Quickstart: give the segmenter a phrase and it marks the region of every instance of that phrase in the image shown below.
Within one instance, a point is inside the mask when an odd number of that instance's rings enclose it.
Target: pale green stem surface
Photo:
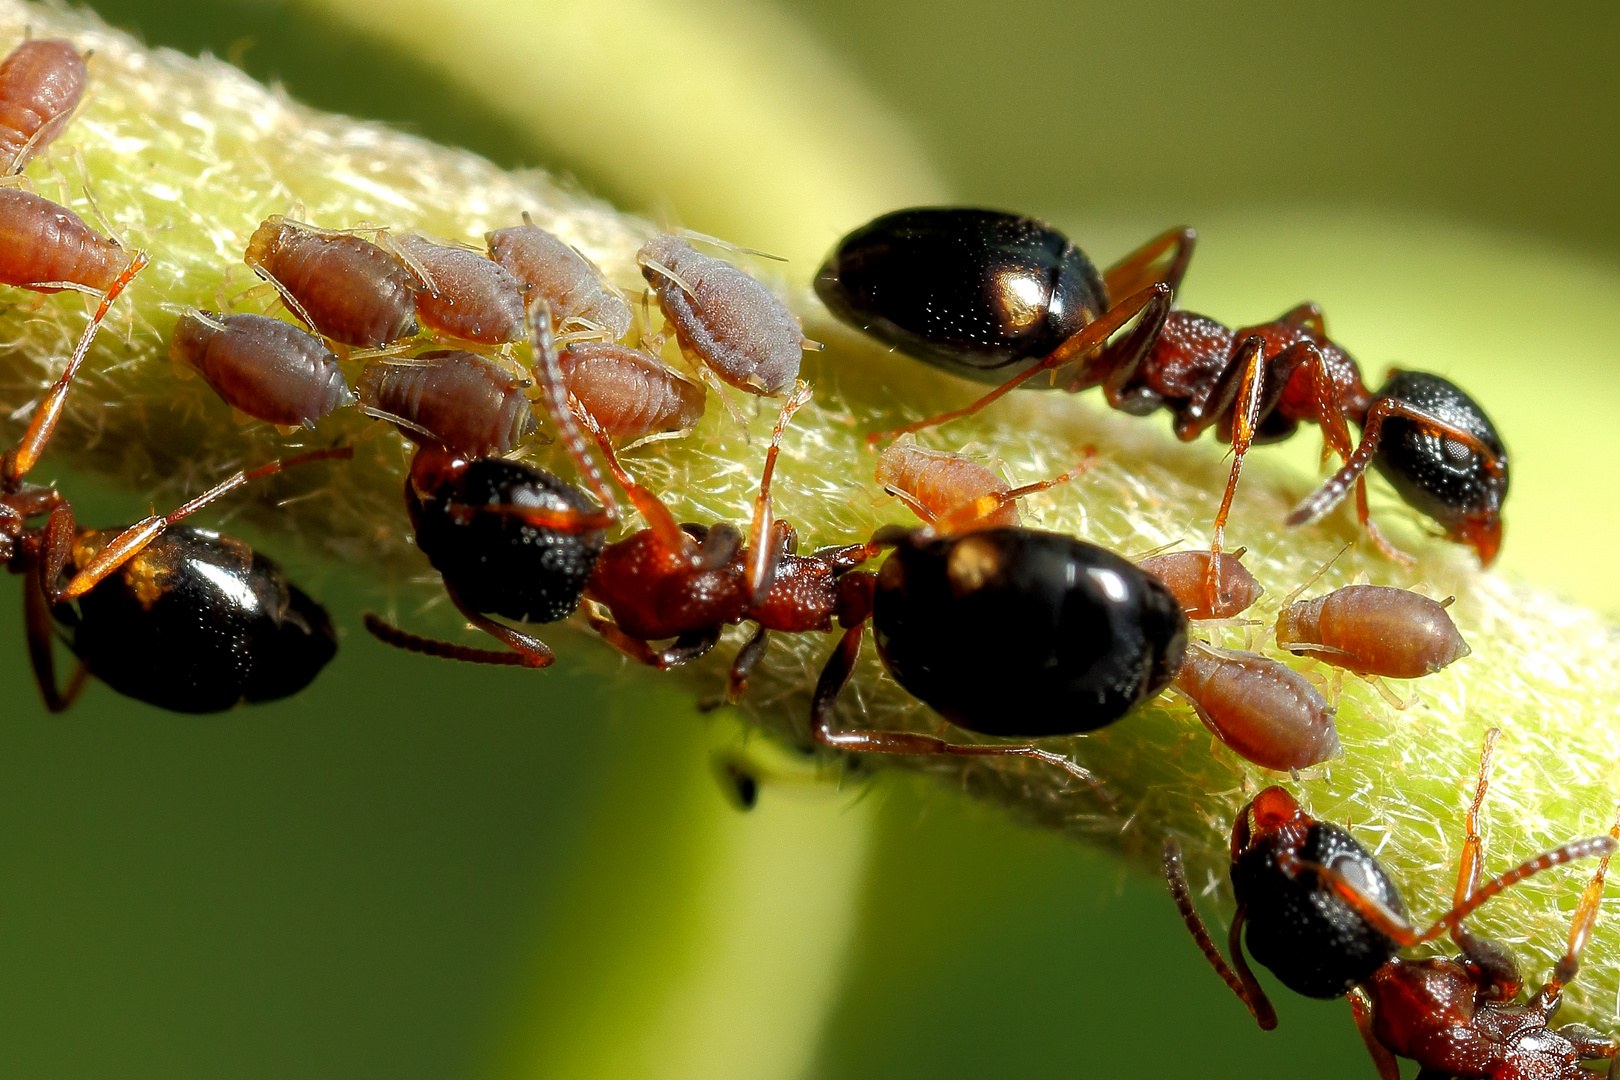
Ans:
[[[147,490],[164,505],[238,466],[364,430],[360,416],[335,417],[314,434],[286,440],[266,425],[238,425],[199,381],[178,381],[165,358],[172,303],[210,306],[253,281],[239,259],[247,236],[263,217],[301,205],[307,219],[330,228],[373,222],[475,242],[525,211],[587,252],[624,288],[639,286],[632,256],[652,226],[561,190],[540,175],[505,175],[483,161],[368,125],[313,113],[272,95],[227,66],[145,51],[80,19],[12,6],[1,10],[4,39],[63,31],[95,49],[92,96],[51,157],[29,169],[37,189],[91,215],[85,184],[112,228],[154,257],[99,343],[50,458]],[[1482,733],[1492,724],[1505,730],[1488,816],[1492,871],[1541,847],[1604,829],[1614,809],[1619,684],[1613,631],[1600,617],[1475,569],[1456,546],[1424,540],[1392,514],[1396,539],[1422,556],[1416,569],[1402,572],[1360,545],[1323,576],[1322,590],[1360,577],[1459,597],[1454,611],[1475,655],[1421,684],[1422,705],[1398,714],[1360,682],[1345,686],[1338,719],[1346,755],[1292,784],[1317,816],[1351,822],[1395,876],[1419,917],[1442,908]],[[1044,826],[1115,847],[1150,866],[1167,831],[1183,838],[1197,880],[1224,868],[1226,836],[1236,809],[1261,786],[1277,780],[1217,747],[1186,706],[1166,697],[1091,738],[1049,740],[1104,777],[1121,804],[1113,814],[1042,765],[934,760],[908,763]],[[931,437],[932,445],[976,448],[1020,483],[1068,469],[1085,443],[1103,451],[1085,479],[1030,501],[1028,519],[1128,553],[1206,537],[1226,470],[1210,447],[1177,447],[1155,426],[1074,400],[1029,392]],[[907,512],[875,487],[861,433],[962,402],[963,386],[830,324],[802,288],[808,266],[788,267],[808,332],[830,347],[805,363],[818,395],[790,430],[778,476],[777,514],[799,525],[806,548],[864,537],[881,522],[908,522]],[[362,444],[352,467],[321,467],[254,490],[251,520],[397,584],[427,568],[409,543],[398,491],[407,452],[391,433]],[[668,500],[680,520],[747,520],[773,407],[745,400],[753,437],[744,437],[716,402],[696,434],[631,453],[628,466]],[[1269,590],[1254,614],[1269,620],[1288,591],[1356,534],[1344,514],[1315,529],[1285,533],[1278,523],[1310,481],[1254,463],[1236,504],[1234,539],[1250,546],[1247,563]],[[82,299],[17,293],[0,326],[11,348],[0,363],[0,400],[11,414],[10,440],[82,325]],[[1513,944],[1534,979],[1560,950],[1580,871],[1548,873],[1480,914],[1477,930]],[[776,642],[752,689],[748,714],[760,727],[803,742],[809,689],[833,639],[807,635]],[[869,653],[844,699],[844,723],[933,731],[940,721],[887,678]],[[1616,991],[1616,927],[1600,925],[1566,1017],[1606,1013]],[[699,698],[713,698],[739,637],[734,632],[708,661],[675,674]],[[418,615],[414,588],[401,616],[413,628],[447,633],[448,622]],[[554,447],[532,456],[571,476]],[[1008,687],[1008,710],[1019,708],[1018,687]]]

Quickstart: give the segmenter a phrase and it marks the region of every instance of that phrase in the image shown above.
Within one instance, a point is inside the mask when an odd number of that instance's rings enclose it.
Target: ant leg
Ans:
[[[1062,343],[1048,356],[967,406],[892,430],[869,433],[865,440],[869,449],[884,441],[944,424],[975,413],[1042,373],[1053,371],[1098,349],[1132,320],[1140,318],[1140,325],[1151,325],[1155,336],[1169,313],[1173,290],[1161,282],[1139,292],[1118,303],[1095,321]],[[1113,358],[1110,363],[1096,365],[1096,370],[1089,368],[1076,380],[1072,388],[1080,389],[1113,379],[1123,380],[1133,373],[1141,358],[1139,354],[1133,357]],[[1147,352],[1145,342],[1139,353]]]
[[[617,517],[617,508],[611,491],[588,450],[575,417],[589,417],[588,410],[574,407],[561,373],[559,354],[553,334],[552,314],[548,302],[541,298],[535,300],[526,310],[526,321],[532,350],[535,372],[545,405],[563,440],[565,448],[596,498],[611,519]],[[600,444],[611,453],[606,436],[591,417],[590,425]]]
[[[24,585],[24,615],[27,646],[33,672],[48,712],[57,713],[67,710],[82,692],[88,677],[88,668],[81,662],[77,665],[66,690],[58,690],[54,660],[54,640],[49,611],[43,588],[40,569],[36,566],[27,576]]]
[[[527,654],[503,650],[480,649],[426,638],[404,631],[373,612],[365,612],[363,616],[363,623],[367,631],[384,643],[404,650],[445,659],[490,665],[542,667],[546,665],[532,663]]]
[[[1231,439],[1233,463],[1213,525],[1213,536],[1210,551],[1219,555],[1224,539],[1224,527],[1234,499],[1245,455],[1250,447],[1262,414],[1264,380],[1262,376],[1264,340],[1256,336],[1246,339],[1239,348],[1229,368],[1239,366],[1242,373],[1236,387],[1236,400]],[[1211,595],[1218,595],[1219,581],[1205,582]],[[1217,574],[1218,560],[1211,558],[1209,564],[1211,578]]]
[[[667,553],[680,553],[689,550],[688,535],[654,492],[636,482],[623,467],[612,447],[609,437],[592,415],[581,406],[575,408],[576,403],[570,394],[566,406],[582,426],[592,434],[602,452],[608,468]]]
[[[924,519],[929,522],[928,531],[937,535],[949,535],[970,531],[981,522],[1023,497],[1066,483],[1088,471],[1092,466],[1097,455],[1095,446],[1082,447],[1082,459],[1074,468],[1056,477],[1028,484],[1002,492],[981,496],[958,506],[942,515],[930,515]]]
[[[1184,921],[1204,956],[1230,988],[1242,1001],[1262,1030],[1273,1030],[1277,1025],[1277,1015],[1263,990],[1245,964],[1242,976],[1234,971],[1221,955],[1193,903],[1183,867],[1181,846],[1173,837],[1167,837],[1163,851],[1163,865],[1171,894]],[[1234,956],[1240,955],[1241,943],[1238,929],[1233,929],[1231,946]],[[1240,905],[1234,916],[1234,927],[1240,928],[1244,920],[1244,908]]]
[[[304,464],[320,460],[353,458],[352,447],[346,446],[313,451],[274,461],[247,471],[241,471],[166,515],[153,515],[121,531],[58,591],[51,582],[47,586],[48,598],[52,604],[79,598],[151,543],[162,531],[247,483]]]
[[[1597,920],[1606,876],[1613,850],[1620,844],[1620,811],[1618,811],[1608,836],[1611,842],[1609,850],[1604,853],[1594,874],[1584,890],[1572,920],[1565,953],[1555,965],[1552,977],[1543,987],[1534,1000],[1549,1018],[1558,1005],[1562,989],[1572,981],[1578,972],[1580,956],[1588,942]]]
[[[1360,443],[1339,472],[1329,478],[1291,512],[1285,520],[1289,526],[1308,525],[1318,520],[1342,501],[1352,483],[1361,479],[1377,450],[1384,422],[1393,417],[1409,420],[1425,433],[1458,442],[1483,459],[1487,471],[1499,476],[1503,469],[1498,455],[1475,435],[1411,405],[1381,397],[1368,411]]]
[[[1393,1054],[1377,1037],[1373,1028],[1372,1004],[1364,990],[1358,987],[1347,994],[1356,1026],[1379,1074],[1380,1080],[1400,1080],[1399,1066]]]
[[[768,652],[769,631],[762,623],[738,652],[729,671],[726,695],[726,703],[735,705],[740,702],[746,692],[748,679],[752,671]]]
[[[1169,286],[1172,291],[1178,290],[1191,258],[1197,238],[1197,232],[1191,227],[1177,227],[1160,234],[1114,263],[1102,273],[1109,297],[1129,296],[1160,282]]]
[[[661,670],[685,664],[705,656],[718,642],[723,628],[719,625],[679,635],[673,644],[656,654],[657,658],[656,666]]]
[[[748,539],[747,577],[751,607],[761,604],[773,580],[778,557],[777,545],[768,541],[772,531],[772,507],[770,497],[770,485],[786,428],[793,415],[811,399],[811,386],[802,379],[797,380],[794,391],[783,405],[775,424],[763,467]]]
[[[1488,789],[1496,744],[1500,735],[1500,729],[1492,728],[1486,732],[1479,763],[1474,794],[1465,818],[1466,835],[1458,863],[1458,877],[1453,900],[1454,907],[1463,904],[1472,896],[1482,876],[1483,854],[1483,842],[1480,834],[1479,817]]]
[[[681,635],[668,649],[654,651],[649,642],[626,633],[611,620],[587,608],[587,620],[592,629],[611,645],[631,660],[663,671],[703,656],[718,642],[721,628],[717,626]]]
[[[63,373],[54,384],[38,408],[25,434],[10,458],[7,480],[15,482],[32,469],[53,433],[63,412],[70,387],[114,301],[148,262],[147,254],[137,251],[133,255],[130,262],[107,290],[75,348]]]
[[[1274,321],[1285,326],[1305,330],[1322,338],[1327,338],[1325,319],[1321,306],[1313,302],[1304,302],[1286,312]]]
[[[834,707],[838,693],[851,675],[860,651],[864,621],[847,629],[820,675],[813,700],[811,731],[815,740],[831,748],[853,752],[904,755],[1002,756],[1029,757],[1051,764],[1087,784],[1102,802],[1112,805],[1114,801],[1095,775],[1064,756],[1029,745],[958,744],[920,733],[871,730],[833,731]]]

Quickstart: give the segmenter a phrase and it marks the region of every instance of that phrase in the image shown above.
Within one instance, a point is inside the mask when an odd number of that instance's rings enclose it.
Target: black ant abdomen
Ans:
[[[484,458],[468,462],[426,446],[418,451],[412,474],[414,482],[429,468],[438,469],[433,486],[407,485],[407,503],[419,547],[463,604],[475,612],[496,614],[522,622],[549,623],[565,618],[576,610],[605,542],[604,530],[570,531],[549,528],[516,514],[491,511],[488,507],[521,508],[542,515],[551,510],[591,515],[601,511],[583,492],[546,471],[506,459]]]
[[[1166,688],[1181,665],[1187,642],[1187,624],[1178,602],[1159,581],[1115,554],[1065,535],[1004,526],[941,538],[915,532],[902,538],[878,572],[872,608],[873,637],[884,664],[903,687],[959,726],[987,735],[1036,737],[1078,733],[1106,726]]]
[[[1043,357],[1109,308],[1104,279],[1089,258],[1061,232],[1035,219],[990,210],[936,207],[902,210],[879,217],[844,237],[818,272],[814,287],[833,315],[913,357],[973,380],[1000,383]]]
[[[119,693],[179,713],[208,713],[289,696],[306,687],[335,655],[338,640],[325,608],[287,580],[276,564],[238,539],[187,526],[170,526],[110,576],[73,601],[49,609],[59,636],[92,674]],[[71,567],[82,571],[116,533],[91,531],[80,534],[73,545]]]

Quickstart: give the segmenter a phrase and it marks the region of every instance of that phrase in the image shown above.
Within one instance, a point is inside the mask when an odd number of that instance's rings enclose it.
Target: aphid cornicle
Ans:
[[[421,285],[400,258],[355,234],[318,229],[276,214],[263,222],[250,238],[244,254],[245,263],[276,286],[292,311],[318,333],[340,343],[365,348],[379,347],[419,333],[414,294]]]
[[[1389,477],[1408,504],[1435,519],[1449,538],[1472,546],[1488,566],[1501,543],[1501,507],[1508,486],[1507,455],[1493,426],[1477,403],[1440,376],[1398,371],[1377,393],[1366,388],[1355,360],[1327,336],[1322,312],[1304,303],[1271,322],[1236,331],[1204,316],[1171,309],[1171,298],[1188,264],[1194,237],[1191,229],[1171,229],[1101,274],[1059,231],[1033,219],[994,211],[947,207],[906,210],[886,215],[849,234],[835,248],[816,278],[816,289],[833,314],[903,352],[965,376],[1002,384],[969,406],[868,438],[874,442],[972,414],[1016,387],[1054,387],[1076,392],[1102,385],[1108,405],[1137,416],[1169,408],[1177,437],[1191,441],[1211,426],[1235,448],[1232,471],[1214,529],[1217,551],[1244,458],[1250,444],[1287,438],[1303,422],[1316,422],[1345,465],[1288,516],[1289,525],[1308,524],[1330,511],[1354,486],[1359,520],[1370,538],[1390,557],[1403,557],[1383,539],[1368,517],[1363,473],[1370,464]],[[1360,444],[1351,444],[1347,422],[1363,428]]]
[[[415,294],[416,313],[421,324],[430,330],[470,341],[493,345],[522,340],[524,332],[524,286],[500,264],[474,250],[435,244],[413,233],[390,238],[391,245],[415,264],[427,276]]]
[[[366,413],[395,423],[408,439],[435,443],[471,459],[494,457],[509,453],[536,427],[531,404],[525,393],[526,385],[496,362],[468,352],[435,350],[407,359],[374,360],[365,364],[357,388]]]
[[[702,417],[707,396],[702,385],[680,376],[657,357],[645,351],[612,342],[581,341],[572,343],[560,353],[559,363],[566,388],[610,436],[636,438],[659,432],[681,431],[693,427]]]
[[[728,384],[754,394],[772,396],[782,393],[798,379],[804,348],[810,345],[797,318],[770,288],[734,265],[696,252],[686,240],[672,234],[660,234],[646,243],[636,257],[665,317],[674,328],[682,350],[697,359]]]
[[[506,228],[487,234],[490,256],[524,286],[524,304],[531,307],[536,299],[543,299],[549,306],[553,322],[562,330],[581,328],[593,330],[605,340],[616,341],[628,334],[633,317],[628,303],[604,281],[599,271],[582,255],[559,238],[526,220],[524,225]]]
[[[1176,840],[1166,840],[1164,866],[1173,897],[1202,952],[1265,1030],[1276,1026],[1276,1013],[1244,959],[1243,947],[1295,993],[1318,998],[1349,996],[1355,1020],[1382,1080],[1399,1080],[1398,1056],[1416,1060],[1420,1076],[1494,1080],[1535,1077],[1547,1080],[1590,1080],[1582,1061],[1617,1058],[1617,1041],[1580,1025],[1552,1027],[1563,990],[1578,973],[1580,956],[1596,922],[1609,860],[1620,843],[1620,815],[1608,835],[1564,844],[1482,884],[1483,850],[1479,821],[1497,731],[1489,731],[1472,800],[1452,908],[1424,931],[1410,924],[1400,893],[1378,862],[1346,829],[1310,817],[1282,787],[1267,788],[1241,810],[1233,828],[1231,876],[1237,907],[1230,933],[1230,967],[1221,955],[1193,905]],[[1602,860],[1576,906],[1565,950],[1548,981],[1527,1001],[1517,1001],[1524,982],[1508,949],[1470,933],[1463,921],[1479,907],[1525,878],[1557,865],[1591,856]],[[1456,959],[1405,960],[1399,950],[1438,938],[1447,933],[1463,955]]]
[[[84,58],[71,42],[61,39],[33,39],[19,44],[0,64],[0,170],[9,175],[19,172],[62,131],[81,99],[88,75]]]
[[[170,339],[170,359],[200,374],[224,402],[249,417],[284,426],[310,426],[336,409],[356,402],[333,353],[320,338],[286,321],[250,313],[224,314],[190,311],[181,314]]]

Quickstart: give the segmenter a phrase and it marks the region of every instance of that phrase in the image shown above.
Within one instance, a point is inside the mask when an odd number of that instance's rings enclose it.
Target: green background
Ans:
[[[533,675],[421,663],[351,633],[334,670],[298,699],[221,718],[173,718],[93,687],[74,713],[51,719],[36,704],[14,619],[0,633],[0,678],[11,691],[0,741],[0,1075],[24,1077],[470,1077],[547,1073],[531,1047],[555,1046],[578,998],[634,987],[635,955],[655,963],[702,913],[675,909],[711,819],[731,812],[706,774],[713,734],[653,678],[568,649],[537,700]],[[1364,4],[1337,13],[1278,4],[796,3],[784,6],[898,110],[961,198],[1043,214],[1123,251],[1134,236],[1187,220],[1206,228],[1190,291],[1226,318],[1265,316],[1221,307],[1221,236],[1251,240],[1266,220],[1304,249],[1323,219],[1323,251],[1342,250],[1360,214],[1485,236],[1464,262],[1478,273],[1403,292],[1404,317],[1444,325],[1456,317],[1450,300],[1477,290],[1504,298],[1477,332],[1536,344],[1550,327],[1614,324],[1613,290],[1567,303],[1533,269],[1550,263],[1612,282],[1620,229],[1616,114],[1620,19],[1611,8]],[[808,1071],[815,1077],[1024,1077],[1196,1071],[1203,1076],[1371,1075],[1344,1006],[1281,996],[1282,1029],[1262,1037],[1191,948],[1158,882],[907,781],[885,780],[864,802],[768,788],[759,829],[796,812],[838,834],[874,821],[847,959]],[[98,11],[156,45],[228,55],[312,105],[387,120],[507,164],[566,169],[611,198],[613,178],[593,176],[411,60],[279,3],[103,2]],[[1513,567],[1613,608],[1616,587],[1599,549],[1610,534],[1582,530],[1565,553],[1527,542]],[[1282,246],[1255,286],[1278,312],[1308,294],[1355,323],[1364,295],[1333,292],[1324,256]],[[1557,395],[1534,398],[1539,355],[1527,370],[1482,371],[1468,383],[1487,402],[1538,409],[1544,429],[1565,421]],[[288,560],[346,627],[379,598],[342,572]],[[1549,461],[1561,499],[1602,516],[1615,485],[1586,461]],[[132,518],[139,501],[77,485],[74,503],[90,522]],[[1614,407],[1610,371],[1592,367],[1585,377],[1583,408]],[[1359,272],[1400,280],[1406,269],[1357,253]],[[598,1018],[572,1029],[580,1041],[622,1037]]]

